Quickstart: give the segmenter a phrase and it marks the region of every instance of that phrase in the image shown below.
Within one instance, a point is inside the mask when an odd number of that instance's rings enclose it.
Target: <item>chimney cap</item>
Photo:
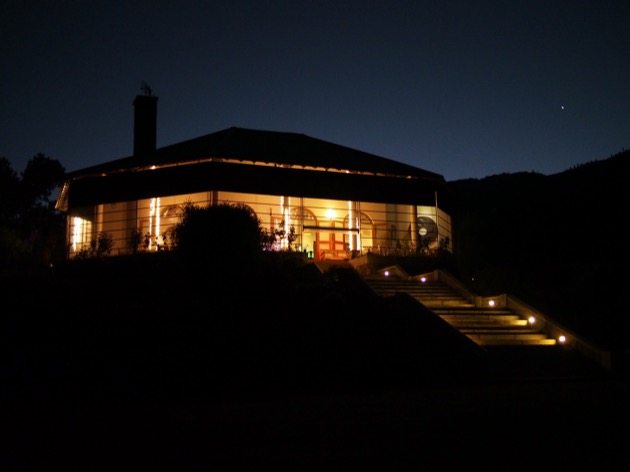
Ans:
[[[142,80],[140,89],[142,90],[145,96],[151,96],[152,94],[152,90],[148,84],[144,81],[143,82]]]

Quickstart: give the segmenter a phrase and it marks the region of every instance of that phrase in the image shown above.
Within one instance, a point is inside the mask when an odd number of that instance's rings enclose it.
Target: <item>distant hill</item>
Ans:
[[[626,339],[630,326],[626,305],[628,245],[626,226],[627,205],[630,201],[628,177],[630,173],[630,151],[625,151],[607,159],[580,165],[560,173],[546,176],[538,173],[499,174],[480,179],[467,179],[449,182],[455,203],[453,248],[460,270],[459,276],[478,292],[484,294],[508,292],[603,347],[627,349],[630,344]]]

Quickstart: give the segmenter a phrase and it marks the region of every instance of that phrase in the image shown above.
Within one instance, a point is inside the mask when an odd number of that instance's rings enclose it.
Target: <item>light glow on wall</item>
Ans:
[[[155,200],[157,200],[156,211],[156,226],[155,224],[156,231],[155,236],[156,234],[156,250],[159,243],[159,240],[161,232],[161,201],[159,197]]]
[[[352,251],[358,248],[355,247],[356,238],[352,237],[354,236],[352,230],[356,225],[354,208],[352,200],[347,202],[348,210],[348,234],[347,232],[348,249]]]
[[[282,196],[280,199],[280,205],[282,214],[283,230],[285,235],[290,235],[290,216],[291,198]],[[289,245],[288,237],[281,238],[281,249],[287,249]]]
[[[80,217],[72,217],[72,226],[71,247],[73,252],[81,251],[89,244],[91,237],[92,223],[88,220],[84,219]]]
[[[78,217],[74,217],[73,220],[72,246],[73,251],[77,252],[77,246],[81,240],[81,236],[83,223],[82,219]]]
[[[150,202],[149,219],[149,239],[148,250],[158,250],[159,246],[160,230],[161,221],[160,220],[160,214],[161,202],[159,197],[155,198],[152,198]]]

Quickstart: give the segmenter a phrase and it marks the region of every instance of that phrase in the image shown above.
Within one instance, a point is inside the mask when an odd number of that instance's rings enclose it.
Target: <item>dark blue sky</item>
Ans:
[[[295,132],[404,162],[443,175],[448,181],[524,171],[552,174],[586,162],[607,158],[630,146],[630,1],[521,1],[366,1],[134,1],[0,0],[0,155],[8,158],[18,173],[38,151],[60,161],[68,172],[132,154],[133,100],[145,80],[158,98],[158,146],[168,145],[233,126]]]

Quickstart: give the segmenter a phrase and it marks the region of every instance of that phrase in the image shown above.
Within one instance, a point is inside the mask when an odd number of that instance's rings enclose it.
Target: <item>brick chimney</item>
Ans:
[[[150,90],[143,95],[137,95],[133,102],[134,108],[134,144],[133,155],[141,157],[145,156],[156,150],[157,105],[158,97],[150,95]]]

